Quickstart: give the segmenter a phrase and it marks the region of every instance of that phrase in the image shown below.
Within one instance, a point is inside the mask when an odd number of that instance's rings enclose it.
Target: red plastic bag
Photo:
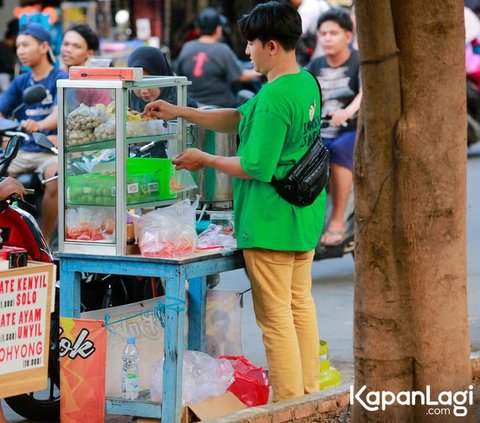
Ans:
[[[225,358],[231,360],[234,371],[234,381],[227,390],[231,392],[247,406],[252,407],[266,404],[268,401],[270,384],[265,369],[255,366],[251,363],[243,356],[230,356],[226,355],[218,358]]]

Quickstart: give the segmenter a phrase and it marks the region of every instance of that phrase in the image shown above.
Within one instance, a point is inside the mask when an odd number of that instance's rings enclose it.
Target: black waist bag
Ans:
[[[319,135],[309,150],[291,170],[285,178],[279,180],[274,178],[270,183],[281,197],[290,203],[297,206],[307,206],[313,203],[318,196],[328,183],[330,172],[329,162],[330,158],[329,150],[325,147]]]

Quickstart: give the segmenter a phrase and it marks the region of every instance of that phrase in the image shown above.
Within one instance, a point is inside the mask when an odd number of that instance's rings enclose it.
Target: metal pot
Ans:
[[[231,208],[233,199],[232,190],[232,177],[224,173],[215,170],[211,168],[206,168],[192,173],[198,186],[197,193],[201,195],[201,201],[210,205],[212,209],[220,209]],[[202,128],[193,124],[187,124],[187,147],[192,148],[197,148],[210,154],[222,156],[235,156],[237,149],[237,135],[217,132]]]

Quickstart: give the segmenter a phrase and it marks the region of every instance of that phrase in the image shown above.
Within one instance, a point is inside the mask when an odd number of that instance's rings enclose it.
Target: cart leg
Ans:
[[[188,317],[189,321],[188,330],[188,349],[206,352],[206,336],[205,332],[206,326],[206,298],[207,290],[206,277],[201,277],[197,278],[189,279],[188,302]]]
[[[185,282],[186,278],[183,271],[179,271],[174,277],[167,278],[166,283],[166,297],[164,351],[165,357],[163,371],[163,390],[162,413],[162,422],[169,423],[179,423],[181,418],[182,394],[182,375],[184,342],[185,320]]]
[[[80,272],[73,271],[69,270],[68,261],[62,260],[60,262],[60,316],[65,317],[73,317],[75,318],[80,317],[81,305]]]

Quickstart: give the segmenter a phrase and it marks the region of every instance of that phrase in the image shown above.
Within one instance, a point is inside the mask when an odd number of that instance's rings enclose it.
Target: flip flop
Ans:
[[[321,245],[326,246],[336,246],[340,245],[345,241],[346,237],[345,231],[339,230],[326,230],[322,236],[320,241]],[[333,238],[329,243],[327,238]]]

